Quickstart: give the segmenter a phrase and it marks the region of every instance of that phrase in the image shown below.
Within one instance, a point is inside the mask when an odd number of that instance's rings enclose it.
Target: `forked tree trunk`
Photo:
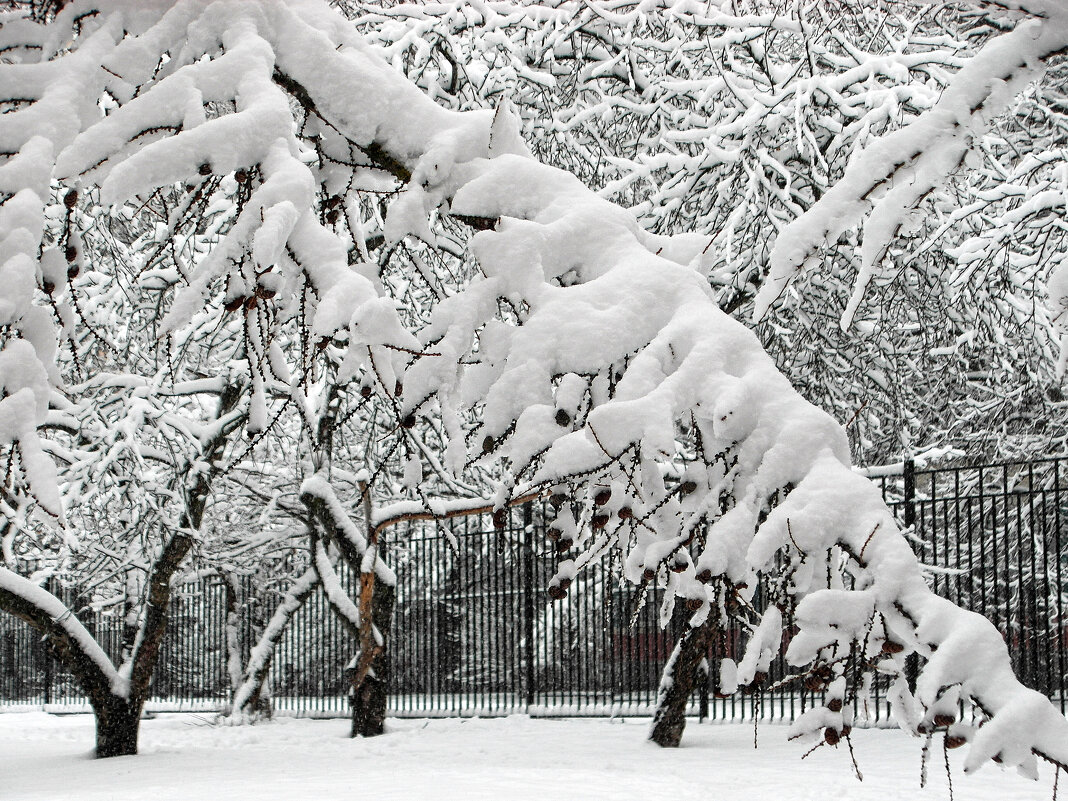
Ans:
[[[96,758],[136,755],[137,749],[140,719],[144,700],[127,700],[114,696],[93,703],[96,725]]]
[[[657,704],[649,739],[663,747],[678,747],[685,727],[686,706],[695,688],[698,677],[705,675],[700,666],[707,653],[712,638],[713,626],[707,621],[696,628],[690,628],[680,637],[662,674]]]
[[[354,682],[352,700],[352,716],[351,737],[368,737],[383,734],[386,715],[391,668],[391,657],[389,649],[389,638],[396,597],[395,588],[381,581],[374,582],[371,617],[374,626],[382,636],[383,642],[371,662],[371,668],[357,685],[359,677],[355,671],[349,677]]]

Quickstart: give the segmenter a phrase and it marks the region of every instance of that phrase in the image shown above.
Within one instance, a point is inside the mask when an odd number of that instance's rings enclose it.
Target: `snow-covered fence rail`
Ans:
[[[488,515],[459,518],[447,532],[420,524],[391,529],[387,546],[398,577],[398,602],[394,626],[391,713],[408,716],[495,715],[524,712],[546,715],[650,714],[660,674],[682,620],[660,629],[656,597],[644,599],[604,564],[578,576],[578,587],[562,601],[550,603],[545,591],[556,567],[555,544],[546,537],[552,506],[532,504],[513,510],[505,530],[495,530]],[[1068,460],[1051,459],[1022,463],[934,468],[905,462],[901,470],[883,471],[878,478],[884,497],[904,525],[913,527],[911,540],[937,593],[990,618],[1004,634],[1016,673],[1026,684],[1047,694],[1068,712]],[[211,576],[179,586],[148,708],[209,710],[226,708],[230,692],[226,669],[226,597],[220,580]],[[270,680],[275,707],[280,714],[339,715],[347,713],[343,668],[354,646],[318,591],[297,611],[276,651]],[[88,708],[71,677],[54,664],[30,628],[7,616],[0,618],[0,707]],[[803,678],[789,683],[782,659],[775,663],[762,694],[716,700],[718,658],[705,688],[692,699],[691,711],[719,718],[792,719],[810,705],[814,697]],[[105,612],[80,609],[75,592],[66,589],[64,596],[108,652],[121,648],[121,619]],[[741,632],[727,631],[714,644],[715,656],[740,656]],[[888,709],[880,681],[873,682],[867,719],[885,719]],[[243,609],[243,625],[251,626],[273,610]],[[760,608],[766,593],[761,589],[752,602]],[[342,568],[342,583],[354,581]]]

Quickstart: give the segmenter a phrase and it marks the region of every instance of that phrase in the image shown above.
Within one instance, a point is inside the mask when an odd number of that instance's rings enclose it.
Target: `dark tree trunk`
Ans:
[[[657,706],[649,739],[663,747],[678,747],[685,727],[685,714],[687,703],[695,688],[699,676],[706,675],[700,669],[701,661],[707,656],[713,628],[707,621],[697,628],[689,628],[680,638],[662,675]]]
[[[96,758],[136,755],[137,751],[138,735],[143,701],[130,701],[113,696],[102,701],[93,703],[96,725]]]
[[[371,669],[359,684],[353,687],[351,737],[368,737],[383,734],[386,714],[391,668],[391,657],[389,649],[389,639],[395,602],[395,588],[377,580],[374,584],[372,604],[372,622],[382,636],[383,644],[371,663]]]

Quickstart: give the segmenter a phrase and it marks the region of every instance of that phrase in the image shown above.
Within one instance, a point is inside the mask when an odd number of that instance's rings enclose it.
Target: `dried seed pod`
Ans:
[[[696,611],[700,609],[704,603],[702,599],[698,598],[688,598],[685,603],[687,610],[692,611]]]
[[[644,581],[650,581],[654,579],[656,575],[656,571],[650,568],[646,568],[643,572],[642,577]]]
[[[699,582],[706,584],[712,580],[712,574],[709,568],[705,568],[697,573],[696,578]]]
[[[55,289],[55,284],[47,279],[42,282],[42,288],[45,294],[51,296]]]
[[[827,709],[831,711],[836,713],[841,711],[843,704],[842,700],[837,698],[832,698],[827,704]]]
[[[248,181],[249,177],[248,172],[244,169],[238,169],[234,174],[235,180],[239,183],[244,183]]]
[[[68,263],[73,262],[77,259],[78,252],[76,247],[72,244],[68,244],[65,249],[65,258]]]
[[[320,338],[316,344],[317,350],[325,350],[329,346],[331,342],[331,337],[325,337]]]
[[[691,480],[687,480],[680,484],[679,490],[682,495],[688,495],[696,491],[697,487],[697,483]]]
[[[944,713],[942,713],[935,715],[934,720],[935,726],[944,728],[949,726],[956,722],[956,716]]]
[[[555,526],[552,526],[547,529],[546,534],[547,538],[553,541],[557,541],[561,538],[563,533],[561,529]]]
[[[840,737],[839,732],[832,727],[827,727],[824,731],[824,739],[827,744],[833,746],[838,744]]]
[[[565,427],[569,426],[571,422],[571,418],[567,411],[563,409],[560,409],[556,411],[555,420],[558,426]]]
[[[955,749],[961,747],[967,743],[966,738],[959,736],[953,736],[947,735],[945,738],[945,747],[948,749]]]
[[[493,450],[495,445],[495,441],[493,437],[487,435],[484,439],[482,445],[482,450],[483,454],[488,454]]]
[[[493,510],[491,518],[494,529],[499,530],[503,530],[506,526],[508,515],[507,509],[503,508]]]
[[[594,498],[594,503],[598,506],[605,506],[611,498],[611,489],[605,488],[597,492]]]
[[[572,583],[572,579],[568,577],[560,578],[559,585],[563,590],[568,590]]]
[[[752,683],[753,685],[758,687],[763,685],[766,681],[768,677],[768,673],[761,671],[757,671],[754,675]]]
[[[403,428],[407,430],[413,429],[416,423],[416,419],[415,415],[410,413],[403,418],[400,423]]]
[[[556,601],[561,600],[567,596],[567,592],[563,587],[553,585],[548,588],[548,594],[551,600]]]
[[[891,655],[901,653],[904,649],[904,645],[892,640],[888,639],[883,642],[881,650],[885,654]]]
[[[673,572],[678,573],[684,572],[687,569],[689,562],[683,559],[677,559],[672,562],[669,569]]]
[[[825,686],[825,683],[821,680],[819,676],[813,673],[806,676],[802,683],[805,689],[815,692],[822,690]]]
[[[401,396],[403,393],[403,385],[401,381],[397,381],[395,384],[394,393],[395,396]]]
[[[68,267],[67,274],[68,280],[76,278],[80,272],[80,268],[77,263],[73,263]]]
[[[1003,764],[1003,759],[1000,752],[991,757],[992,761],[998,764]]]
[[[206,162],[198,166],[198,171],[201,176],[207,176],[212,174],[213,169],[210,163]]]
[[[556,550],[560,553],[565,553],[573,546],[574,540],[567,537],[561,537],[556,543]]]
[[[598,514],[593,516],[590,522],[591,529],[596,531],[604,529],[609,521],[609,515],[605,514]]]
[[[72,188],[64,195],[63,202],[67,209],[73,209],[77,203],[79,198],[79,194],[77,190]]]
[[[335,225],[338,221],[339,217],[339,210],[335,208],[331,208],[325,215],[325,219],[327,223],[331,225]]]
[[[554,509],[558,509],[568,500],[568,496],[561,492],[553,492],[549,499],[549,503],[553,506]]]
[[[257,300],[254,294],[253,296],[246,297],[244,303],[245,309],[249,310],[256,306]]]
[[[277,292],[273,289],[259,285],[255,289],[256,296],[261,299],[268,300],[276,296]]]
[[[851,734],[852,728],[849,724],[843,724],[841,731],[841,737],[847,737]]]
[[[823,681],[828,682],[833,678],[833,671],[829,665],[821,665],[816,668],[816,673]]]
[[[371,384],[364,384],[360,386],[359,392],[360,396],[365,399],[369,398],[372,394],[373,390]]]
[[[627,520],[633,518],[633,510],[628,506],[622,506],[618,511],[618,517],[622,520]]]
[[[222,304],[222,308],[229,312],[235,312],[245,304],[245,295],[238,295],[235,299],[234,297]]]

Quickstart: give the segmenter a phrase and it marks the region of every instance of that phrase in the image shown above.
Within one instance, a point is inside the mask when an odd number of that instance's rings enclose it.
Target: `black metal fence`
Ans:
[[[398,575],[398,601],[393,630],[392,714],[410,716],[500,715],[518,712],[546,715],[650,714],[661,671],[685,617],[677,615],[660,627],[660,597],[651,591],[641,606],[637,589],[620,581],[612,565],[597,565],[580,576],[564,601],[549,603],[545,590],[558,559],[544,533],[545,509],[535,505],[516,510],[504,532],[494,531],[487,517],[461,518],[450,527],[451,538],[427,526],[391,530],[386,556]],[[896,469],[870,470],[902,524],[914,527],[910,537],[939,594],[988,616],[1003,632],[1017,673],[1025,683],[1053,697],[1065,710],[1068,672],[1068,460],[1043,460],[1030,463],[918,470],[908,461]],[[148,708],[213,710],[225,707],[229,694],[225,638],[225,594],[218,579],[206,579],[179,586]],[[348,711],[342,670],[354,646],[319,592],[299,610],[275,653],[270,683],[276,711],[312,715],[339,715]],[[48,657],[38,635],[14,618],[0,615],[0,706],[85,707],[73,679]],[[755,695],[709,700],[707,687],[692,707],[718,718],[793,718],[813,700],[802,686],[790,684]],[[80,614],[111,657],[117,657],[121,619],[104,613]],[[270,614],[270,599],[249,600],[242,616],[246,647],[252,635],[252,620]],[[866,715],[877,720],[889,714],[876,681]],[[730,632],[716,656],[740,657],[741,632]],[[768,678],[771,686],[786,673],[781,658]],[[85,609],[68,589],[65,599],[74,610]],[[716,686],[716,664],[713,660],[709,684]],[[759,589],[753,603],[759,608],[764,600]]]

